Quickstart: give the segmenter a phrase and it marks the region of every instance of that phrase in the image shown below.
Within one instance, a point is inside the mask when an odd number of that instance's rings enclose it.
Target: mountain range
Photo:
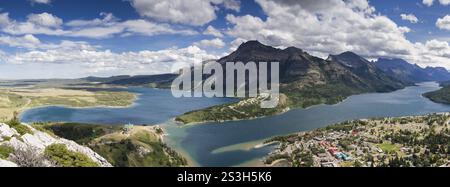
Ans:
[[[420,68],[420,66],[411,64],[401,59],[380,58],[378,61],[372,62],[350,51],[335,55],[330,55],[325,59],[313,56],[299,48],[291,47],[280,49],[265,45],[257,41],[249,41],[240,45],[234,52],[217,60],[224,68],[226,62],[255,62],[259,66],[259,62],[279,62],[280,68],[279,76],[280,80],[281,103],[274,109],[260,109],[258,102],[251,101],[245,102],[251,98],[234,103],[216,106],[196,111],[189,112],[176,118],[180,122],[186,123],[212,121],[222,121],[240,119],[248,119],[281,113],[291,108],[306,107],[318,104],[332,104],[337,103],[351,95],[372,92],[388,92],[393,91],[425,81],[441,81],[450,80],[450,74],[445,68],[435,67]],[[178,74],[163,74],[161,75],[126,76],[110,77],[110,79],[90,77],[85,80],[95,80],[102,84],[123,85],[145,85],[153,87],[168,88],[172,80],[176,78]]]
[[[415,64],[411,64],[406,61],[402,59],[394,58],[379,58],[375,63],[377,67],[383,71],[391,76],[404,81],[416,83],[419,82],[432,81],[436,81],[441,82],[450,80],[450,74],[445,68],[439,67],[429,67],[423,68]]]
[[[251,61],[256,62],[280,62],[280,80],[282,84],[290,84],[296,89],[311,86],[327,84],[338,84],[342,83],[347,86],[369,91],[391,91],[414,83],[428,81],[445,81],[450,80],[450,74],[445,68],[439,67],[429,67],[423,68],[415,64],[411,64],[402,59],[381,58],[374,62],[371,62],[360,56],[350,51],[335,55],[331,55],[326,59],[319,58],[311,55],[301,49],[294,47],[289,47],[285,49],[280,49],[265,45],[257,41],[249,41],[240,45],[234,52],[218,60],[219,63],[232,62],[240,61],[245,63]],[[143,85],[150,84],[163,85],[167,86],[177,75],[168,73],[170,74],[127,76],[129,75],[116,76],[104,78],[100,77],[90,77],[84,78],[85,81],[117,85]]]
[[[326,59],[322,59],[311,55],[301,49],[294,47],[289,47],[285,49],[278,49],[270,46],[264,45],[257,41],[249,41],[239,46],[237,50],[226,56],[218,60],[219,63],[232,62],[241,62],[245,63],[250,62],[280,62],[280,84],[281,92],[287,95],[291,105],[295,106],[304,107],[321,103],[335,103],[352,94],[367,92],[387,92],[402,88],[407,84],[394,78],[382,71],[369,61],[351,52],[346,52],[336,55],[331,55]]]

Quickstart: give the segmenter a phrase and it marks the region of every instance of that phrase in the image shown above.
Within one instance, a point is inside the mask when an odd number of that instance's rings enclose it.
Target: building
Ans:
[[[126,124],[125,124],[123,128],[124,133],[128,133],[129,132],[133,129],[134,125],[130,123]]]
[[[336,164],[332,162],[323,162],[325,163],[321,163],[321,167],[336,167]]]

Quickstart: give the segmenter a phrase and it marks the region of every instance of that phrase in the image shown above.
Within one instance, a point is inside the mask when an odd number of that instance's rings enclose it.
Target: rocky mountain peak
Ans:
[[[241,51],[256,50],[262,50],[267,49],[265,50],[276,49],[270,46],[265,45],[256,40],[252,40],[243,43],[238,47],[237,51]]]

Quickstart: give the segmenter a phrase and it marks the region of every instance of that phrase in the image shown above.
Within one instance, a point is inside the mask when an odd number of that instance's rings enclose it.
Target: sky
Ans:
[[[450,0],[259,0],[93,0],[0,0],[0,79],[75,78],[90,76],[134,75],[168,73],[179,67],[225,56],[234,50],[243,42],[250,40],[258,40],[264,44],[280,48],[294,46],[302,49],[313,55],[325,58],[330,54],[337,54],[347,51],[352,51],[368,59],[387,58],[402,58],[413,64],[423,66],[439,66],[450,69]]]

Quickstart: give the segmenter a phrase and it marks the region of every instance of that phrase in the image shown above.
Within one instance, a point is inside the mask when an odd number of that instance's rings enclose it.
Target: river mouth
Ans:
[[[28,110],[21,116],[24,122],[43,121],[60,121],[105,124],[124,124],[128,123],[141,124],[164,124],[163,127],[168,131],[167,143],[187,156],[198,166],[241,166],[247,163],[259,160],[268,154],[277,145],[254,147],[255,143],[271,137],[316,129],[335,123],[355,119],[379,117],[392,117],[414,115],[422,115],[432,113],[450,111],[450,106],[432,102],[426,98],[422,97],[423,93],[436,90],[440,88],[438,84],[433,82],[429,82],[388,93],[371,93],[351,96],[344,101],[334,105],[319,105],[303,109],[295,109],[279,115],[249,120],[199,124],[179,127],[169,119],[185,112],[210,106],[235,101],[227,98],[173,98],[169,90],[158,90],[146,88],[131,88],[136,92],[140,92],[140,97],[134,107],[119,109],[109,108],[71,109],[63,107],[45,107]]]

